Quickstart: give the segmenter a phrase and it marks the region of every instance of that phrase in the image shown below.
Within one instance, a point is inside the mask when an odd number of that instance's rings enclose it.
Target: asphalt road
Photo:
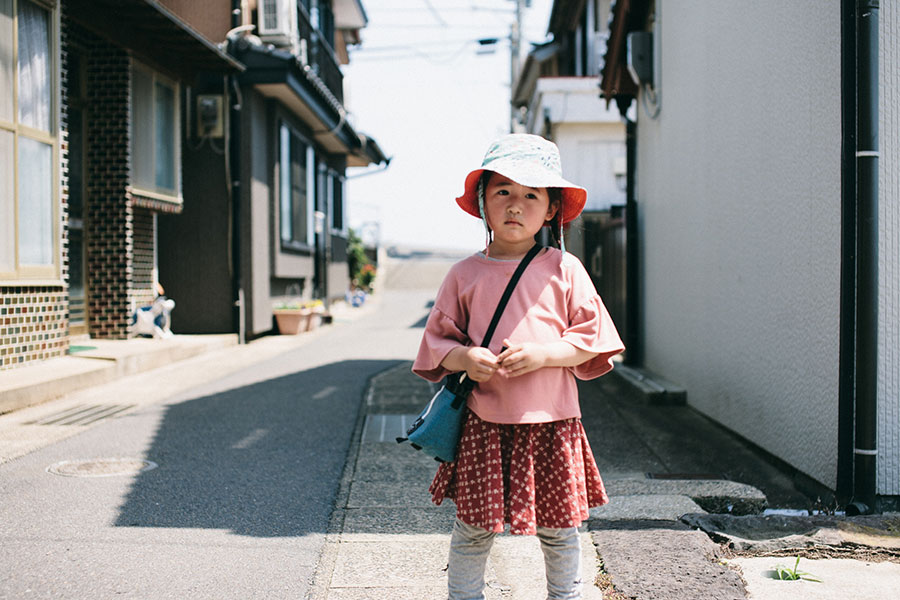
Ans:
[[[364,389],[369,377],[415,355],[428,302],[435,292],[431,279],[412,269],[416,283],[397,282],[402,291],[381,291],[377,311],[354,322],[338,324],[314,336],[300,348],[254,363],[246,348],[227,350],[78,393],[84,403],[137,403],[130,412],[84,428],[64,439],[48,434],[48,445],[0,466],[0,598],[240,598],[303,598],[308,590],[321,549]],[[136,474],[104,477],[69,477],[48,473],[47,467],[63,461],[125,457],[149,460],[159,466]],[[40,409],[50,414],[54,408],[51,402]],[[431,264],[428,272],[445,268]]]

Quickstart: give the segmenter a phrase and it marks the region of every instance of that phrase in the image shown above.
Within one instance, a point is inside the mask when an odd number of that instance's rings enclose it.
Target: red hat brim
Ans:
[[[585,205],[588,193],[581,187],[560,187],[562,199],[562,225],[567,224],[579,216]],[[481,218],[478,205],[478,195],[477,191],[478,181],[485,169],[478,169],[469,173],[465,180],[464,194],[456,199],[457,204],[466,212],[475,217]]]

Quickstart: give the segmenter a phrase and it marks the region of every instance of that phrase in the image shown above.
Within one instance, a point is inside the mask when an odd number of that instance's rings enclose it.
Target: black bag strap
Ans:
[[[488,347],[492,337],[508,302],[516,286],[527,266],[543,247],[537,242],[521,260],[506,287],[497,306],[482,343],[481,347]],[[474,381],[467,377],[464,371],[448,377],[446,386],[457,395],[460,402],[471,392],[475,385]]]
[[[481,345],[483,347],[488,347],[498,323],[513,292],[526,267],[542,248],[542,245],[536,243],[521,260],[505,289],[498,304]]]

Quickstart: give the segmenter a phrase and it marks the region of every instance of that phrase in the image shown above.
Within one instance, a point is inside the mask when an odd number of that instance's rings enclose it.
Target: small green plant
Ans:
[[[301,301],[294,301],[282,302],[274,306],[275,310],[303,310],[320,311],[324,308],[324,304],[322,300],[318,299],[317,300]]]
[[[376,268],[370,263],[363,265],[359,272],[357,279],[359,286],[367,291],[371,291],[371,287],[376,275]]]
[[[803,580],[817,582],[821,582],[822,580],[806,572],[798,570],[800,558],[798,555],[793,568],[789,568],[782,565],[776,565],[775,570],[776,578],[780,580],[792,581]]]
[[[349,273],[350,279],[362,287],[367,288],[374,276],[374,266],[371,265],[363,243],[361,239],[352,228],[349,232],[347,249]]]

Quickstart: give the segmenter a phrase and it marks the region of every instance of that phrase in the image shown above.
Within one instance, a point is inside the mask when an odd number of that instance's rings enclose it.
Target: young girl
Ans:
[[[483,599],[485,565],[494,536],[509,524],[511,533],[538,535],[544,555],[549,599],[581,598],[581,553],[578,527],[588,516],[589,507],[604,505],[608,500],[583,428],[575,380],[598,377],[612,368],[611,358],[625,348],[583,265],[563,248],[562,227],[579,215],[586,201],[586,190],[562,179],[558,147],[537,135],[511,134],[492,143],[480,168],[466,176],[465,193],[456,201],[464,211],[482,219],[486,234],[486,249],[454,265],[443,282],[428,320],[413,371],[431,382],[463,370],[478,383],[468,400],[468,413],[455,462],[441,464],[430,488],[435,505],[450,497],[458,507],[452,536],[448,571],[450,600]],[[511,296],[489,348],[479,347],[504,289],[520,260],[535,243],[535,235],[547,224],[563,249],[545,248],[529,264]]]

